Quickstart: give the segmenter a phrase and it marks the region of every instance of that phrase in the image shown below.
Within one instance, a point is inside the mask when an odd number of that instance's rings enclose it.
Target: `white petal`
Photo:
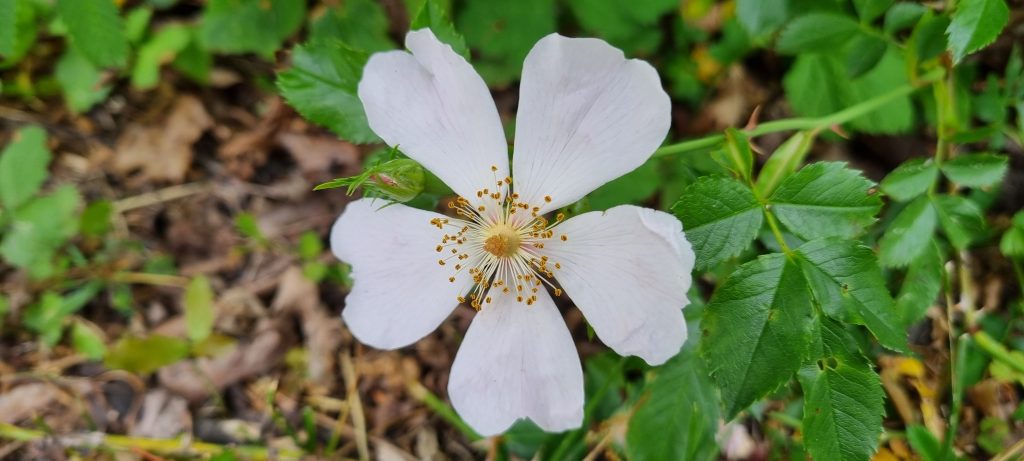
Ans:
[[[452,311],[458,303],[457,297],[468,290],[471,280],[465,276],[451,284],[448,279],[454,272],[450,265],[440,266],[438,260],[442,257],[435,251],[445,232],[429,224],[431,219],[442,215],[397,204],[387,206],[387,201],[362,199],[348,204],[332,229],[330,238],[332,250],[337,257],[353,266],[351,276],[354,282],[351,292],[347,295],[343,317],[350,330],[361,342],[380,349],[393,349],[411,344],[434,330]]]
[[[486,304],[475,317],[461,345],[452,367],[448,390],[453,406],[467,423],[484,436],[502,433],[518,419],[529,418],[546,431],[554,432],[577,428],[582,424],[584,394],[583,373],[573,340],[550,296],[541,289],[537,302],[530,306],[516,302],[512,296],[497,294],[493,304]]]
[[[603,184],[635,169],[645,162],[666,137],[670,123],[670,102],[653,67],[642,61],[625,59],[621,51],[598,39],[575,39],[552,34],[539,41],[530,52],[524,63],[516,127],[513,166],[515,190],[530,205],[541,205],[547,211],[572,203]],[[544,196],[552,197],[552,203],[544,203]]]
[[[678,219],[666,213],[633,206],[619,206],[603,212],[590,212],[571,218],[554,229],[555,237],[545,244],[545,253],[550,257],[549,268],[558,263],[562,268],[553,270],[554,276],[584,315],[602,341],[621,355],[636,355],[653,365],[661,364],[676,354],[686,339],[687,332],[682,310],[688,303],[687,292],[691,285],[691,274],[695,258]],[[564,234],[568,238],[563,242],[560,237]]]
[[[364,68],[358,91],[371,128],[390,146],[395,146],[436,175],[461,196],[474,201],[476,191],[483,188],[494,187],[495,177],[500,180],[508,175],[508,148],[499,116],[488,88],[466,60],[436,38],[428,28],[409,32],[406,38],[406,47],[412,52],[390,51],[372,55]],[[499,171],[493,172],[491,166],[496,166]]]

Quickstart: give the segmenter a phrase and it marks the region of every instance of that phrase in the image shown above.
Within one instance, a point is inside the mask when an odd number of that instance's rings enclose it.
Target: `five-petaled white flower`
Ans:
[[[550,35],[536,43],[524,63],[511,169],[501,121],[488,89],[469,63],[425,28],[406,35],[407,50],[375,53],[366,64],[358,90],[370,127],[389,145],[397,147],[442,179],[460,196],[450,203],[454,217],[398,205],[387,206],[364,199],[349,204],[331,231],[331,247],[338,258],[352,265],[353,286],[342,317],[359,341],[384,350],[410,345],[436,328],[463,301],[478,309],[452,366],[448,389],[454,408],[481,435],[500,434],[519,418],[529,418],[545,430],[558,431],[581,426],[583,414],[583,374],[572,338],[547,288],[560,296],[563,289],[581,310],[599,338],[619,354],[639,356],[654,366],[677,354],[687,335],[682,309],[686,304],[694,257],[677,218],[662,212],[630,205],[568,218],[545,216],[643,164],[666,136],[670,122],[670,102],[654,69],[646,62],[625,59],[622,52],[602,41]]]

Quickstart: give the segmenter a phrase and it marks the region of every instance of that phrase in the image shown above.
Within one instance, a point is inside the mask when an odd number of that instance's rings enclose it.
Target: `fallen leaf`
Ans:
[[[118,140],[111,166],[116,173],[130,177],[129,182],[139,184],[151,181],[178,183],[183,181],[193,159],[192,146],[213,123],[210,116],[197,98],[185,95],[178,99],[163,122],[155,125],[130,125]]]

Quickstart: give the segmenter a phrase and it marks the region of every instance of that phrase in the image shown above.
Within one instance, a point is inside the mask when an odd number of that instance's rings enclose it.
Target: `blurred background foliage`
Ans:
[[[376,459],[868,459],[885,460],[1020,459],[1024,454],[1024,340],[1021,321],[1024,246],[1024,4],[1019,0],[900,1],[888,0],[430,0],[0,0],[0,453],[15,458],[205,457],[223,459],[322,457]],[[537,40],[550,33],[598,37],[657,68],[674,103],[669,143],[641,168],[600,188],[566,211],[574,214],[633,202],[676,212],[694,237],[721,241],[718,249],[699,248],[688,343],[677,357],[657,369],[606,351],[577,313],[566,312],[585,361],[587,404],[583,429],[548,435],[523,422],[498,439],[482,442],[443,401],[448,367],[470,316],[461,308],[439,332],[411,349],[388,353],[361,348],[344,329],[338,315],[351,280],[326,249],[327,229],[349,198],[337,191],[310,192],[331,178],[400,174],[401,153],[380,149],[354,92],[369,53],[398,48],[409,28],[427,27],[469,59],[491,88],[509,134],[513,131],[517,85],[523,59]],[[884,324],[910,343],[893,347],[872,323],[869,332],[824,319],[821,327],[847,343],[815,364],[747,363],[749,370],[794,367],[782,377],[755,385],[750,406],[738,398],[721,407],[724,387],[714,345],[701,344],[701,320],[718,287],[736,287],[758,256],[839,234],[869,274],[834,288],[874,290],[895,317]],[[788,181],[821,180],[850,193],[820,194],[854,211],[838,220],[786,221],[782,194],[770,195]],[[822,377],[862,379],[872,386],[854,392],[829,432],[807,402],[821,402]],[[428,175],[400,199],[432,209],[446,197],[445,188]],[[736,198],[737,216],[710,216],[707,197]],[[334,184],[362,186],[364,192],[399,198],[367,176]],[[767,224],[777,213],[782,231]]]

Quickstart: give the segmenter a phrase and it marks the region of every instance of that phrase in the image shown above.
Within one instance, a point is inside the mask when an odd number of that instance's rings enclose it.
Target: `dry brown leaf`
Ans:
[[[355,167],[359,164],[360,150],[354,145],[331,136],[312,135],[301,133],[282,132],[277,137],[277,142],[288,151],[296,162],[305,177],[314,181],[323,181],[332,177],[331,173],[332,167],[340,167],[346,169]]]
[[[178,183],[183,181],[193,159],[192,146],[213,123],[212,119],[198,99],[192,96],[184,95],[177,100],[163,123],[155,125],[130,125],[118,140],[111,166],[116,173],[126,176],[132,175],[129,182],[140,183],[151,181]]]

